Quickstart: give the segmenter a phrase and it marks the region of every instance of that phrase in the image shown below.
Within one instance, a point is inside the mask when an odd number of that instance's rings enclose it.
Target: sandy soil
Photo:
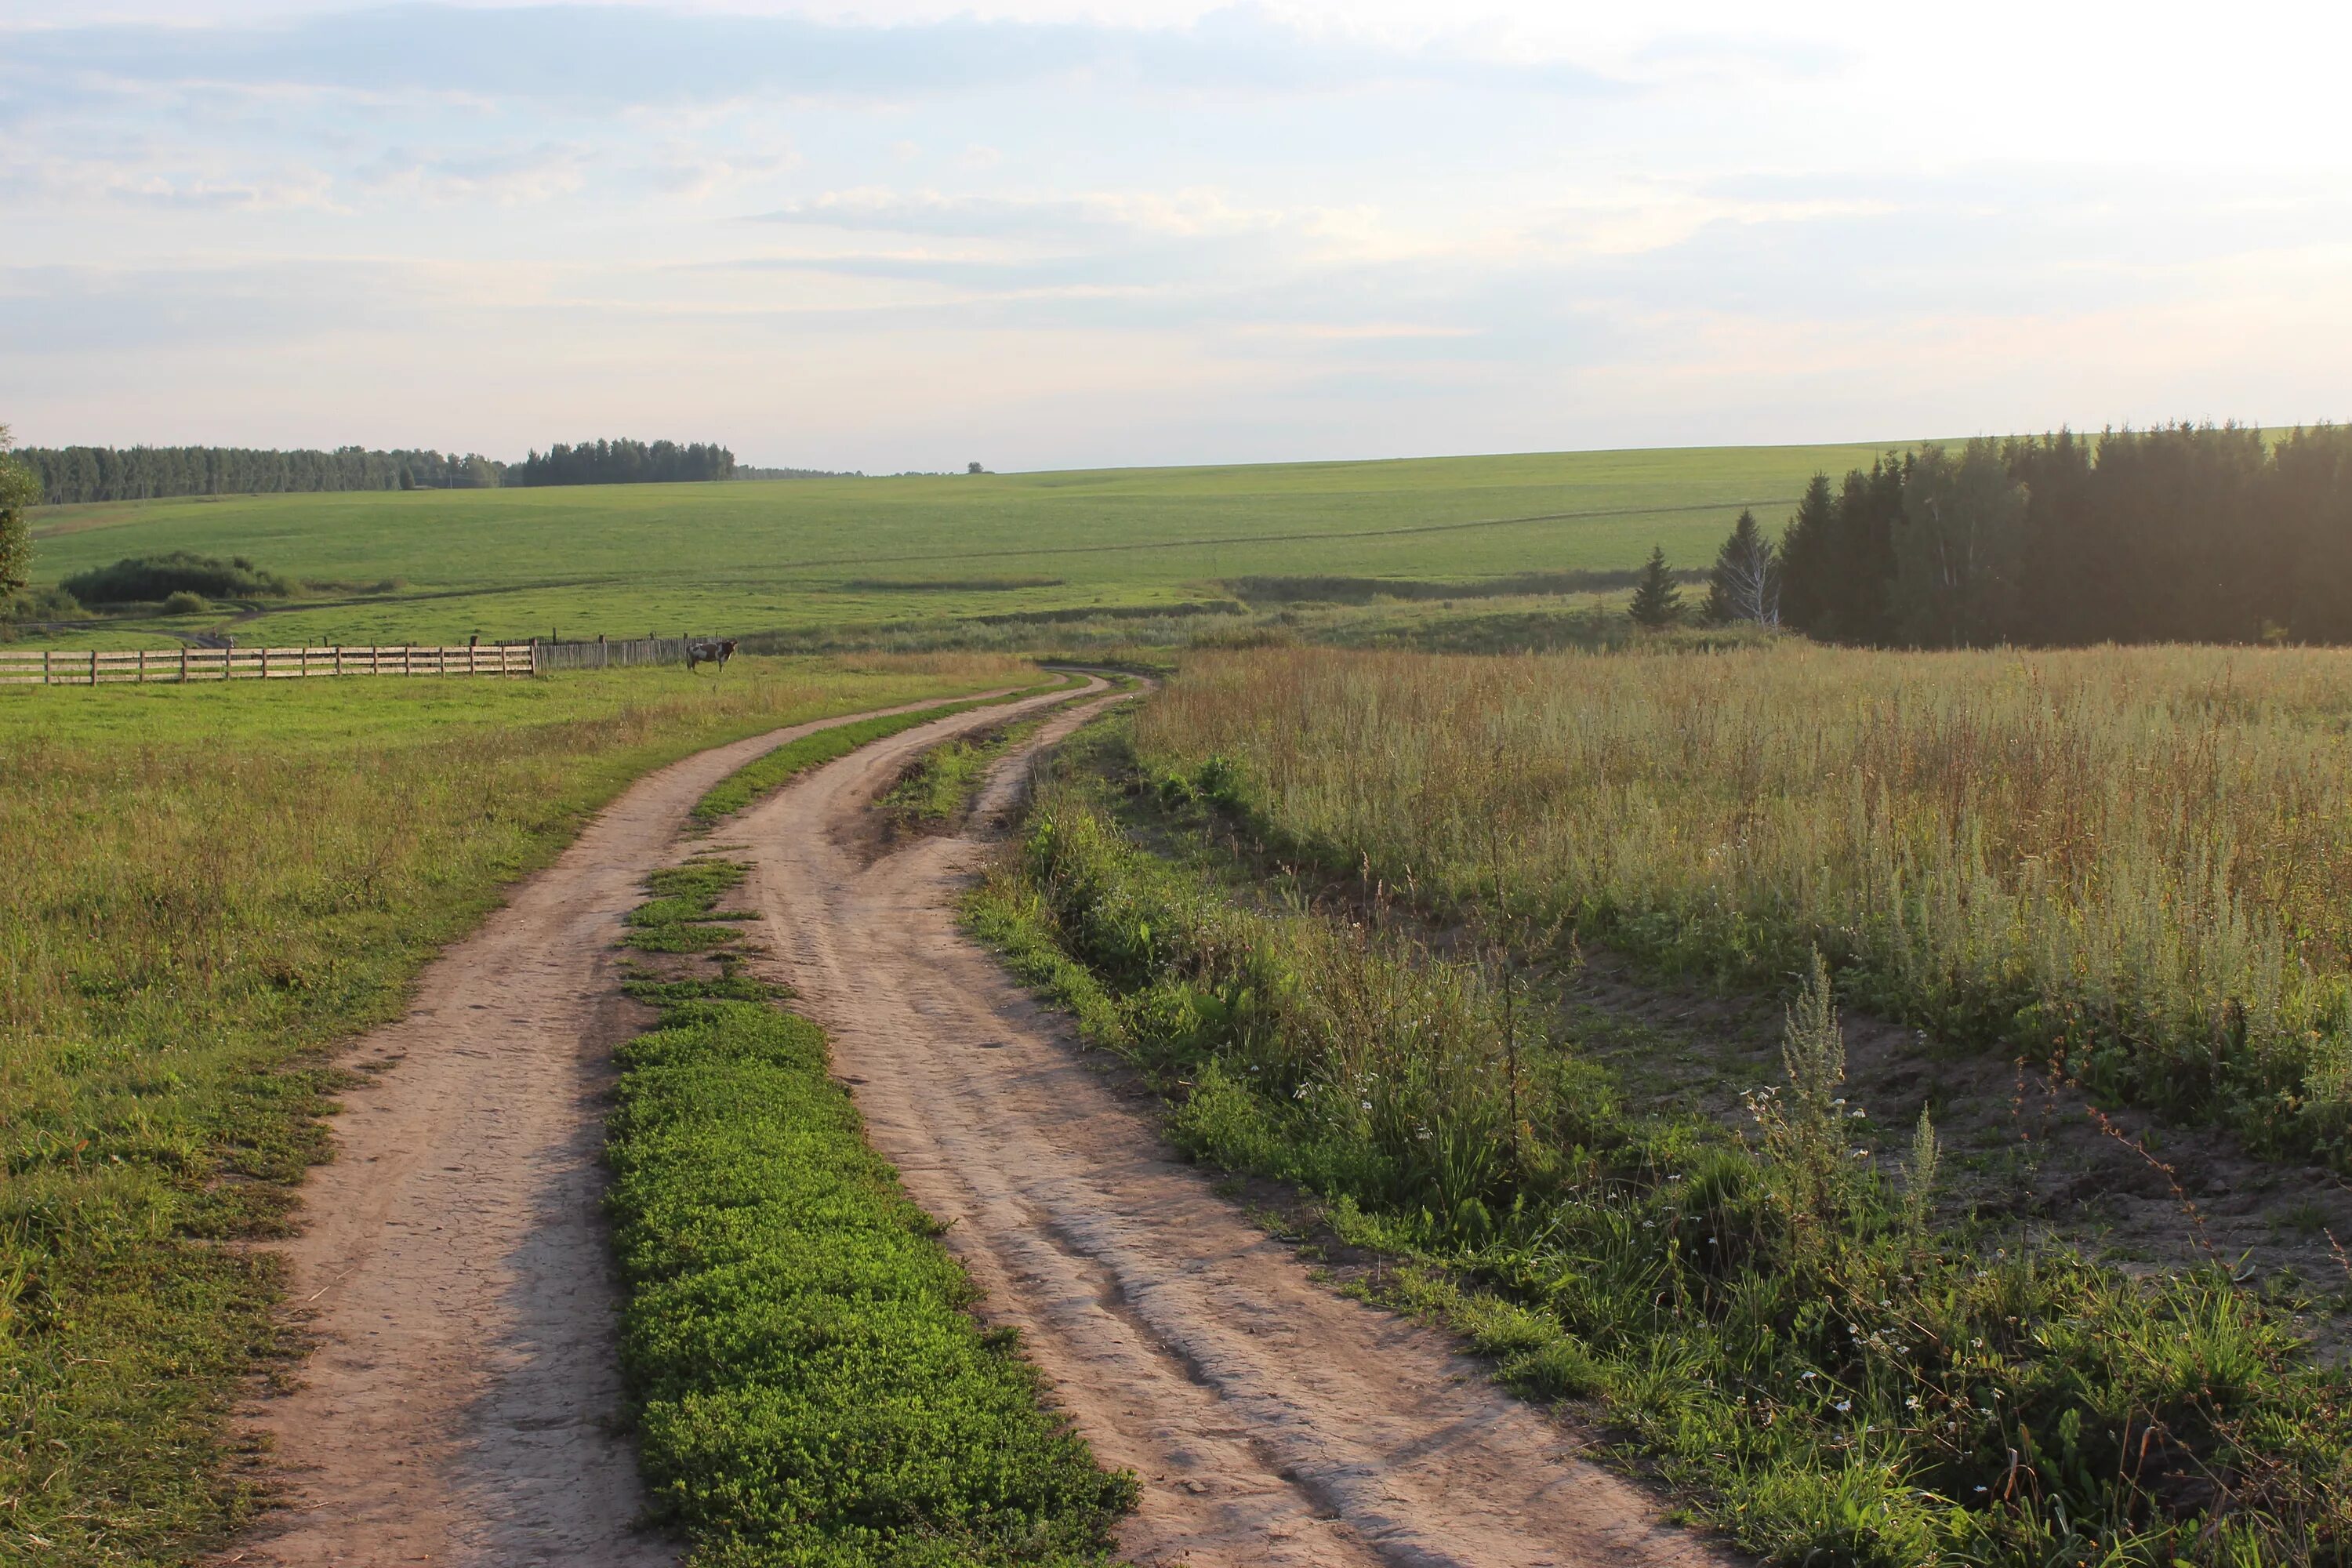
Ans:
[[[601,1131],[611,1047],[645,1021],[617,993],[614,943],[648,872],[677,859],[676,839],[692,805],[710,785],[774,745],[864,714],[791,727],[694,756],[645,778],[600,816],[554,865],[516,889],[509,903],[424,971],[409,1015],[358,1042],[352,1058],[371,1081],[342,1098],[335,1162],[314,1172],[305,1188],[306,1231],[284,1247],[296,1302],[318,1342],[297,1390],[249,1411],[252,1426],[269,1436],[289,1503],[221,1561],[293,1565],[556,1563],[625,1568],[674,1562],[671,1543],[630,1531],[641,1501],[633,1452],[620,1428],[614,1282],[601,1211]]]
[[[914,1198],[952,1227],[946,1237],[986,1293],[990,1319],[1013,1324],[1103,1460],[1138,1472],[1146,1493],[1122,1544],[1140,1564],[1695,1564],[1723,1560],[1685,1533],[1659,1525],[1654,1499],[1581,1458],[1573,1435],[1496,1388],[1435,1334],[1335,1295],[1159,1142],[1147,1110],[1124,1100],[1057,1019],[1034,1005],[958,931],[953,908],[988,831],[1019,789],[1027,749],[1001,763],[968,836],[917,839],[867,864],[866,804],[942,732],[1001,721],[982,711],[877,742],[813,774],[740,817],[721,837],[756,868],[749,890],[764,914],[765,969],[800,992],[796,1006],[833,1031],[836,1070],[851,1084],[877,1149],[898,1164]],[[1032,746],[1049,742],[1083,715],[1057,716]]]

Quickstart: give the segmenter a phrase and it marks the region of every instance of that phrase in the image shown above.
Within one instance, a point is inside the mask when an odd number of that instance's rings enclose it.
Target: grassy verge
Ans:
[[[698,802],[692,816],[705,828],[743,809],[809,769],[838,758],[870,742],[948,716],[984,707],[1006,704],[1084,683],[1084,677],[1070,675],[994,697],[930,707],[913,712],[887,715],[813,733],[770,752],[715,785]]]
[[[250,1373],[286,1349],[273,1317],[279,1276],[271,1257],[232,1244],[284,1231],[304,1169],[331,1152],[320,1116],[342,1079],[326,1057],[334,1044],[397,1014],[417,967],[495,907],[501,887],[555,856],[593,811],[645,771],[699,749],[791,722],[1005,684],[1006,661],[953,659],[846,668],[808,661],[739,663],[721,683],[671,671],[620,671],[528,681],[258,682],[184,688],[16,689],[0,697],[0,1558],[78,1565],[198,1559],[251,1515],[263,1491],[225,1435],[225,1413]]]
[[[1288,1180],[1319,1194],[1341,1236],[1405,1263],[1378,1289],[1392,1303],[1442,1317],[1502,1361],[1502,1374],[1530,1394],[1594,1398],[1625,1436],[1625,1453],[1747,1547],[1790,1563],[2220,1564],[2352,1561],[2352,1387],[2342,1370],[2315,1365],[2287,1303],[2249,1296],[2220,1267],[2146,1281],[1971,1224],[1936,1221],[1937,1139],[1925,1118],[1888,1150],[1841,1092],[1843,1057],[1826,973],[1818,971],[1790,1018],[1782,1082],[1757,1094],[1744,1137],[1696,1117],[1640,1117],[1622,1110],[1609,1072],[1530,1016],[1503,970],[1435,954],[1406,938],[1317,916],[1246,907],[1222,886],[1211,820],[1195,803],[1231,785],[1213,773],[1174,791],[1146,786],[1116,725],[1070,748],[1035,807],[1023,855],[976,895],[971,919],[1023,974],[1074,1011],[1088,1038],[1129,1056],[1170,1093],[1171,1136],[1204,1162]],[[1198,865],[1145,851],[1137,835]]]
[[[891,1166],[867,1148],[850,1097],[830,1077],[822,1031],[761,998],[722,953],[719,979],[649,981],[636,989],[663,1008],[659,1027],[626,1045],[607,1152],[616,1177],[608,1201],[627,1290],[623,1350],[654,1507],[689,1535],[694,1564],[761,1565],[1077,1564],[1107,1562],[1113,1525],[1139,1495],[1133,1477],[1101,1471],[1084,1441],[1041,1405],[1039,1385],[1010,1331],[983,1331],[967,1311],[977,1292],[936,1239],[940,1228],[903,1194]],[[709,952],[737,930],[716,906],[743,868],[705,859],[658,875],[631,933],[641,951]]]

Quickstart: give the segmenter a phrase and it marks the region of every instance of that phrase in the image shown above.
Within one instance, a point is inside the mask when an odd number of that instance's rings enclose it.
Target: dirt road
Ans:
[[[1112,1091],[1057,1018],[1038,1008],[957,930],[952,904],[979,850],[971,838],[922,839],[866,864],[865,806],[942,727],[926,726],[845,757],[751,810],[720,836],[751,862],[772,973],[799,990],[798,1007],[833,1032],[836,1072],[849,1079],[877,1149],[898,1164],[916,1201],[952,1226],[947,1238],[986,1293],[989,1317],[1020,1326],[1031,1352],[1101,1458],[1144,1479],[1145,1499],[1122,1543],[1138,1563],[1216,1568],[1281,1564],[1656,1565],[1721,1561],[1685,1534],[1657,1526],[1653,1499],[1579,1458],[1560,1429],[1494,1387],[1433,1334],[1332,1294],[1162,1147],[1147,1118]],[[1023,763],[1001,763],[979,814],[982,823],[1011,804]],[[1042,744],[1076,721],[1067,714],[1048,724]]]
[[[587,1568],[639,1568],[674,1561],[669,1543],[628,1530],[641,1502],[632,1448],[617,1433],[616,1298],[599,1204],[603,1104],[611,1047],[646,1017],[617,995],[613,946],[649,871],[677,859],[676,838],[692,805],[710,785],[777,743],[864,714],[784,729],[695,756],[646,777],[601,815],[552,867],[519,887],[509,903],[424,971],[411,1013],[361,1042],[354,1061],[389,1064],[370,1084],[343,1097],[336,1162],[313,1173],[304,1193],[308,1229],[286,1247],[293,1292],[320,1340],[296,1393],[264,1403],[252,1424],[271,1436],[292,1504],[222,1559],[247,1564],[573,1564]]]
[[[1020,710],[1001,707],[954,716],[871,745],[809,775],[716,836],[751,862],[772,966],[827,1027],[880,1151],[898,1163],[915,1197],[941,1218],[998,1320],[1019,1324],[1057,1393],[1106,1460],[1145,1478],[1145,1501],[1124,1542],[1142,1564],[1696,1564],[1715,1560],[1683,1534],[1656,1527],[1651,1499],[1579,1459],[1563,1435],[1426,1332],[1334,1296],[1160,1146],[1149,1121],[1117,1097],[1066,1036],[956,931],[951,903],[978,849],[970,838],[922,838],[866,866],[864,806],[921,748]],[[616,997],[614,942],[648,871],[675,861],[685,813],[708,786],[806,724],[701,754],[642,780],[480,930],[426,969],[411,1015],[364,1040],[357,1059],[387,1064],[337,1120],[339,1160],[315,1173],[305,1196],[310,1228],[285,1249],[320,1342],[299,1390],[259,1408],[293,1502],[222,1561],[302,1565],[559,1563],[618,1568],[674,1563],[672,1544],[629,1529],[641,1502],[631,1447],[619,1433],[614,1286],[600,1210],[602,1113],[611,1047],[645,1018]],[[1001,764],[983,802],[982,823],[1011,804],[1022,758]]]

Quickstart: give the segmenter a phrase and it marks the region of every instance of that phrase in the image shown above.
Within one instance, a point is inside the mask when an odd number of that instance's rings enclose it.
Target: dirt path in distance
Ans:
[[[312,1172],[303,1192],[306,1230],[281,1248],[291,1268],[291,1296],[319,1342],[296,1390],[248,1411],[251,1426],[274,1440],[273,1466],[290,1498],[218,1561],[292,1568],[408,1563],[653,1568],[676,1560],[670,1542],[630,1531],[642,1501],[632,1447],[621,1434],[615,1289],[601,1209],[603,1119],[611,1047],[650,1016],[618,996],[614,944],[648,871],[674,862],[686,814],[708,788],[764,752],[811,731],[871,716],[856,714],[790,727],[700,753],[645,777],[604,811],[551,867],[515,889],[508,904],[424,969],[408,1016],[361,1039],[349,1060],[375,1071],[334,1120],[337,1160]],[[1028,705],[977,710],[993,721]]]
[[[1434,1333],[1334,1294],[1164,1147],[1149,1115],[1115,1094],[1059,1018],[1038,1007],[958,930],[953,904],[980,853],[974,837],[920,838],[866,865],[859,816],[914,754],[956,729],[1000,721],[983,711],[881,741],[815,772],[736,819],[721,835],[755,869],[748,890],[763,913],[761,968],[799,990],[797,1007],[832,1032],[835,1069],[851,1083],[875,1148],[897,1164],[913,1198],[950,1226],[946,1238],[982,1289],[990,1320],[1016,1325],[1055,1394],[1106,1463],[1136,1470],[1146,1489],[1121,1546],[1139,1564],[1244,1568],[1265,1565],[1688,1568],[1730,1561],[1686,1533],[1660,1525],[1655,1500],[1581,1458],[1570,1435],[1492,1383]],[[999,762],[970,833],[985,834],[1015,796],[1029,752],[1065,735],[1084,711],[1057,715],[1031,744]]]

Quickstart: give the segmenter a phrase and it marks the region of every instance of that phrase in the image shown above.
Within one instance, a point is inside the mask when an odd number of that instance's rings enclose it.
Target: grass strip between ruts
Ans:
[[[942,1228],[902,1194],[893,1167],[867,1148],[849,1094],[829,1077],[825,1037],[814,1025],[783,1011],[722,952],[717,979],[642,980],[633,991],[663,1008],[660,1026],[624,1047],[607,1152],[615,1179],[608,1202],[626,1293],[622,1354],[653,1511],[686,1531],[697,1568],[859,1568],[863,1565],[1091,1564],[1108,1562],[1114,1524],[1139,1495],[1132,1475],[1102,1471],[1084,1440],[1041,1403],[1041,1387],[1011,1331],[984,1331],[966,1310],[978,1293],[936,1238]],[[662,940],[664,929],[724,922],[715,900],[741,879],[742,867],[706,858],[655,876],[656,909],[672,918],[633,925],[634,944],[671,953],[698,944]]]
[[[922,724],[982,707],[1003,705],[1085,684],[1085,677],[1069,673],[1051,681],[997,696],[938,705],[824,729],[773,749],[724,779],[703,795],[690,816],[704,829],[743,809],[809,769],[835,759],[870,742]]]

